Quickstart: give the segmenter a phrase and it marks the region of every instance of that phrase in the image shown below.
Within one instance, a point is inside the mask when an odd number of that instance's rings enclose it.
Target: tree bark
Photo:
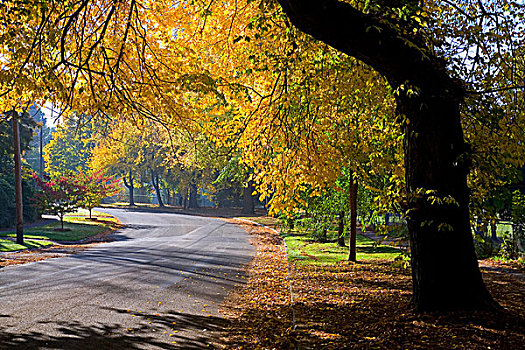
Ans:
[[[324,243],[327,242],[327,229],[326,227],[322,229],[321,233],[320,242]]]
[[[346,212],[342,211],[339,213],[338,222],[338,235],[337,242],[339,246],[343,247],[347,246],[345,245],[344,234],[344,219],[345,213]]]
[[[156,192],[159,207],[164,207],[164,204],[162,198],[160,187],[160,183],[158,174],[156,174],[152,169],[151,171],[151,175],[152,183]]]
[[[243,203],[242,214],[245,214],[252,215],[255,213],[254,202],[252,193],[254,192],[254,186],[252,181],[249,181],[246,187],[243,187]]]
[[[197,193],[198,191],[196,183],[192,182],[190,185],[189,194],[188,208],[198,208]]]
[[[132,172],[130,169],[128,174],[129,178],[129,184],[127,181],[125,176],[123,177],[124,183],[124,185],[128,188],[129,192],[129,204],[130,206],[134,206],[135,205],[134,198],[134,188]]]
[[[20,139],[19,131],[18,114],[16,111],[12,111],[12,123],[13,139],[14,161],[15,189],[16,215],[16,243],[22,245],[24,240],[23,233],[23,202],[22,183],[21,162]]]
[[[188,208],[188,200],[189,192],[189,188],[185,188],[184,190],[184,194],[182,198],[183,210],[184,208],[184,210]]]
[[[498,241],[497,232],[497,223],[496,219],[492,219],[490,220],[491,238],[493,242],[497,242]]]
[[[357,179],[353,179],[353,173],[350,179],[350,230],[349,249],[349,253],[348,260],[356,263],[356,251],[357,229],[357,190],[358,188]]]
[[[343,52],[363,61],[385,77],[396,93],[397,111],[405,117],[404,128],[404,146],[407,198],[406,205],[408,229],[410,238],[413,287],[413,302],[415,310],[420,312],[483,309],[497,307],[484,285],[475,255],[469,219],[469,193],[466,180],[469,169],[469,149],[464,141],[460,118],[460,107],[464,97],[464,90],[461,84],[450,77],[443,61],[435,56],[417,36],[408,36],[371,14],[364,14],[345,2],[334,0],[278,0],[293,24],[299,29]]]

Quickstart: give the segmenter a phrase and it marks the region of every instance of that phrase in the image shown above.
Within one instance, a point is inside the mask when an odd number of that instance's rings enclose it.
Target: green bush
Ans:
[[[4,177],[0,177],[0,227],[9,227],[13,225],[15,221],[15,191],[14,186],[9,183]]]
[[[492,257],[498,254],[499,250],[499,243],[493,242],[490,238],[486,239],[479,234],[475,234],[475,240],[474,242],[476,255],[479,259],[483,259],[487,258]]]
[[[33,181],[30,179],[22,179],[23,203],[23,208],[24,222],[33,222],[40,218],[41,214],[39,211],[35,201],[34,200],[36,192]]]
[[[7,227],[13,227],[16,222],[16,213],[15,190],[14,181],[13,177],[4,176],[0,175],[0,227],[6,228]],[[32,222],[39,218],[40,214],[33,201],[35,194],[34,186],[31,180],[27,179],[23,179],[22,183],[23,199],[23,206],[24,222]]]
[[[525,196],[518,191],[513,192],[512,205],[512,233],[506,233],[503,237],[503,241],[501,249],[501,255],[505,258],[515,260],[523,256],[525,243]]]
[[[319,213],[314,213],[318,215],[302,218],[296,221],[298,227],[308,233],[308,237],[314,241],[320,242],[324,242],[328,240],[328,232],[334,229],[332,222],[333,222],[334,218],[328,215],[322,215]]]

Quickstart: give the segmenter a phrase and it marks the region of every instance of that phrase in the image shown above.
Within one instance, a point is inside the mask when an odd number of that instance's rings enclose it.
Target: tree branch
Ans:
[[[364,14],[346,2],[334,0],[277,0],[294,25],[300,30],[346,54],[354,57],[369,65],[385,77],[393,88],[397,88],[403,84],[409,84],[428,91],[444,93],[443,85],[448,85],[447,94],[454,96],[463,96],[463,89],[460,83],[452,79],[447,72],[443,61],[434,55],[418,36],[404,34],[384,20],[373,14]]]

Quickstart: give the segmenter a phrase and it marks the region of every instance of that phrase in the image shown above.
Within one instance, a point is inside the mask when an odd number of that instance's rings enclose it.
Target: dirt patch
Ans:
[[[288,288],[286,257],[282,240],[276,233],[259,226],[240,223],[250,233],[257,250],[256,256],[248,267],[249,277],[247,284],[232,292],[224,306],[224,316],[232,322],[222,337],[223,348],[232,349],[422,349],[521,349],[525,341],[525,286],[519,270],[508,266],[491,269],[486,266],[482,267],[483,276],[489,290],[503,307],[503,311],[447,314],[415,314],[411,308],[411,279],[410,270],[397,267],[386,261],[374,261],[355,264],[345,262],[329,266],[292,266],[293,302]]]

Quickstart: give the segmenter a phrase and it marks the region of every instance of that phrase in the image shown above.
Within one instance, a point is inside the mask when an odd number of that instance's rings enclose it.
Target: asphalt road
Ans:
[[[206,348],[215,332],[225,327],[226,321],[220,317],[219,305],[233,286],[243,282],[242,266],[250,261],[254,252],[247,235],[241,228],[218,219],[167,213],[137,211],[122,209],[103,209],[119,218],[126,226],[115,233],[115,242],[101,244],[70,257],[44,260],[39,262],[0,269],[0,349],[169,349],[173,348],[194,349]]]

